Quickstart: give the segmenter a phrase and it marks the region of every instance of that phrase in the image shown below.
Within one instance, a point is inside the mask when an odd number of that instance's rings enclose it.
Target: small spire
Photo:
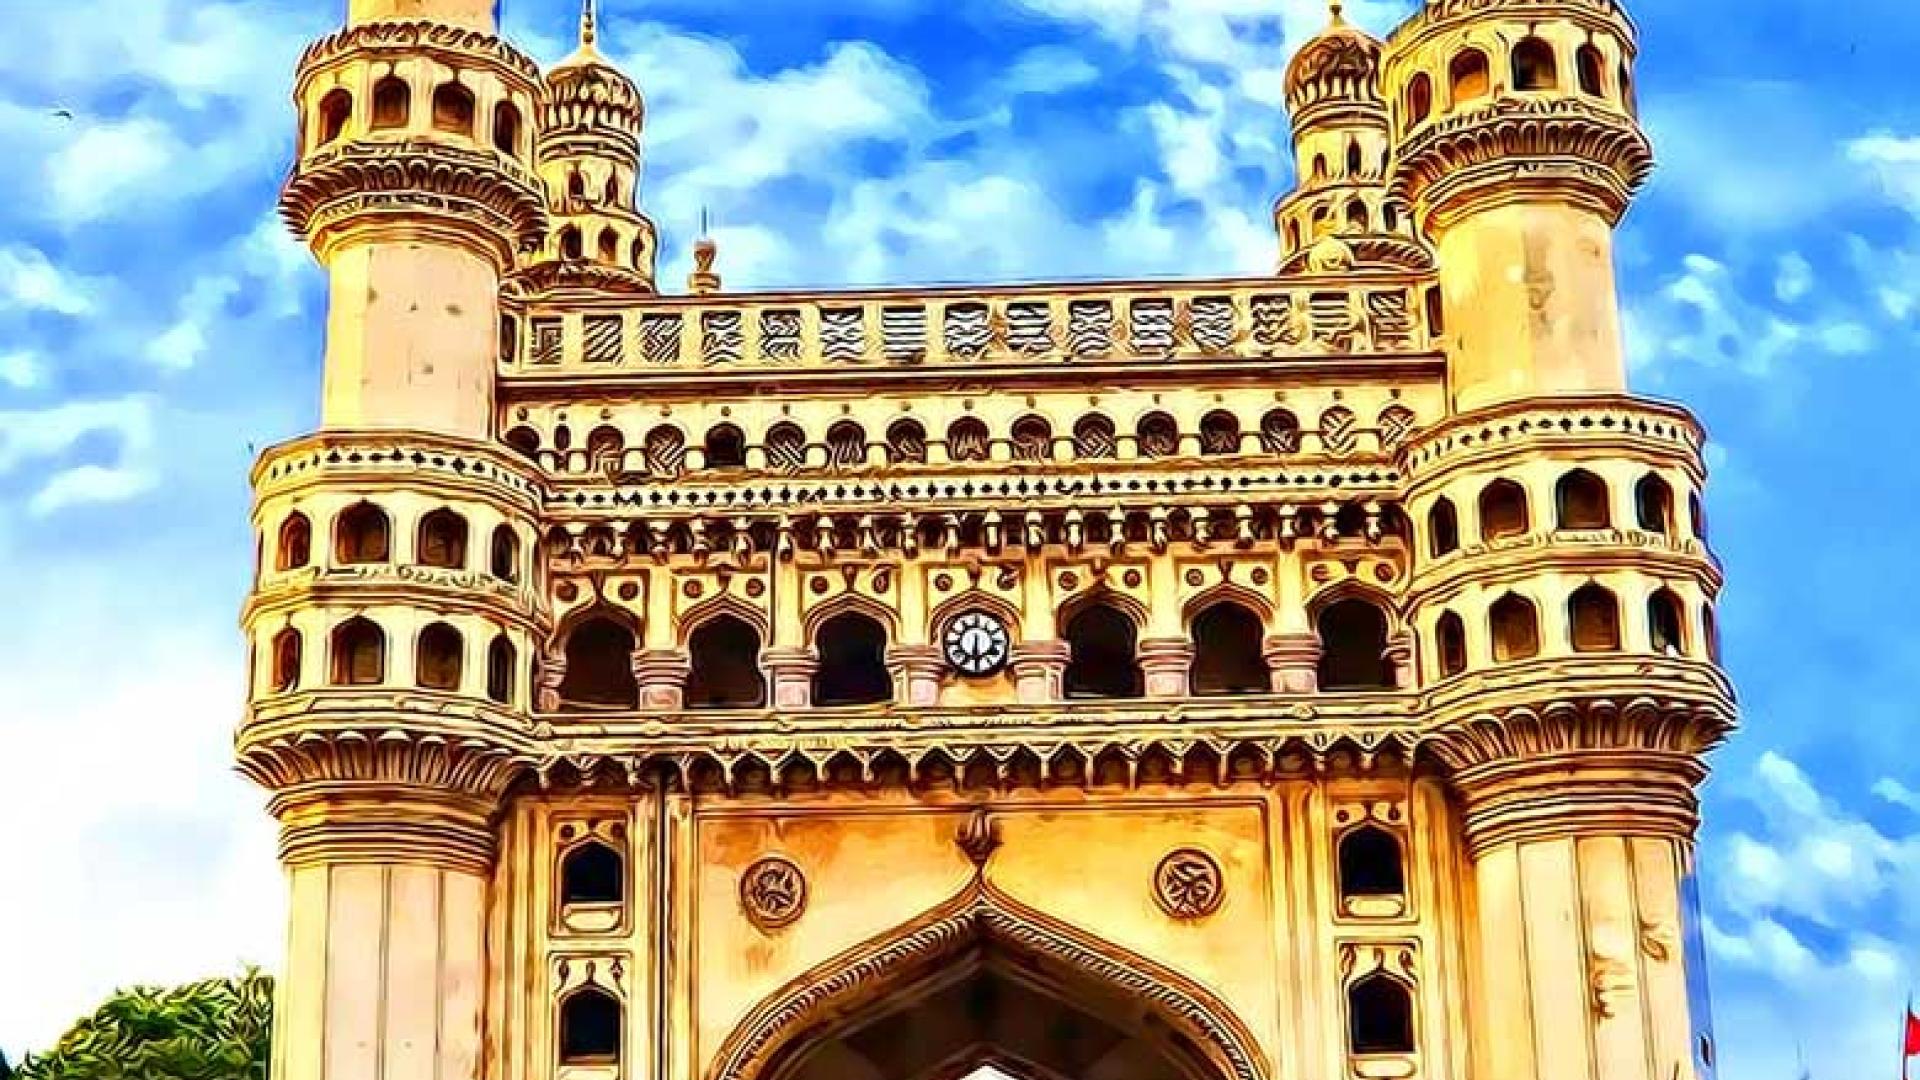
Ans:
[[[582,7],[580,25],[580,43],[583,49],[592,49],[597,43],[597,7],[596,0],[582,0]]]
[[[1336,26],[1344,25],[1345,21],[1343,12],[1344,6],[1343,0],[1329,0],[1330,15],[1332,24]]]
[[[701,217],[701,234],[694,244],[694,270],[689,274],[688,283],[690,291],[698,296],[719,292],[722,287],[722,278],[715,268],[718,250],[716,243],[709,234],[709,213],[703,206]]]

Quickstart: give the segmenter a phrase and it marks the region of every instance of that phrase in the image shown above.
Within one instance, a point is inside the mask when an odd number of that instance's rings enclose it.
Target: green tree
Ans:
[[[238,978],[208,980],[170,989],[136,988],[117,992],[91,1016],[81,1020],[44,1056],[30,1056],[12,1072],[12,1080],[267,1080],[272,1007],[272,979],[256,971],[249,971]]]

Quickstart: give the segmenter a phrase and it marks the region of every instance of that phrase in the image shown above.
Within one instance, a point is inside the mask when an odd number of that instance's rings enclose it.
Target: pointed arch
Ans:
[[[1112,594],[1098,591],[1071,603],[1060,615],[1060,639],[1068,644],[1069,658],[1063,677],[1064,692],[1068,698],[1138,698],[1144,696],[1144,674],[1138,654],[1140,628],[1145,625],[1144,611],[1137,617]]]
[[[1517,44],[1512,55],[1512,86],[1517,91],[1553,90],[1557,88],[1559,83],[1557,58],[1553,46],[1541,37],[1528,37]]]
[[[767,683],[759,665],[765,639],[757,613],[746,610],[747,606],[728,596],[710,606],[699,620],[685,624],[691,627],[686,636],[690,665],[684,698],[689,709],[747,709],[764,707],[767,699]]]
[[[351,93],[343,88],[334,88],[322,98],[319,108],[320,121],[317,142],[317,146],[326,146],[340,139],[344,134],[352,115],[353,101]]]
[[[1236,599],[1218,599],[1201,609],[1191,621],[1192,658],[1189,674],[1189,692],[1196,696],[1210,696],[1269,693],[1272,689],[1272,677],[1265,655],[1265,620],[1256,609]]]
[[[498,151],[509,156],[517,156],[520,151],[521,115],[519,109],[509,101],[502,101],[496,104],[493,117],[492,134],[493,144]]]
[[[1457,109],[1461,104],[1487,96],[1491,90],[1490,64],[1486,53],[1476,48],[1469,48],[1456,56],[1448,67],[1452,106]]]
[[[432,124],[436,130],[470,137],[474,131],[476,100],[473,92],[459,82],[447,82],[436,88],[432,100]]]
[[[406,81],[396,75],[389,74],[376,83],[373,92],[371,115],[371,128],[375,130],[399,129],[407,126],[410,119],[411,90]]]
[[[561,631],[560,637],[566,662],[565,675],[559,690],[562,702],[570,707],[629,709],[638,707],[639,693],[632,660],[640,637],[638,625],[623,612],[604,606],[597,606],[576,614]]]
[[[903,998],[935,977],[980,966],[993,956],[1004,956],[1022,970],[1040,973],[1049,984],[1090,987],[1096,997],[1118,997],[1144,1006],[1150,1015],[1143,1031],[1167,1031],[1155,1043],[1190,1077],[1212,1080],[1261,1080],[1271,1073],[1249,1028],[1203,985],[1155,961],[1018,902],[983,879],[977,879],[950,900],[799,975],[753,1008],[721,1045],[706,1080],[781,1080],[808,1051],[879,1003]]]
[[[1576,531],[1605,529],[1611,527],[1610,494],[1606,482],[1593,472],[1585,469],[1575,469],[1565,474],[1556,484],[1556,524],[1559,529]]]
[[[306,567],[311,561],[311,524],[305,514],[296,511],[283,522],[279,533],[276,555],[275,569],[282,572]]]
[[[891,636],[887,625],[863,612],[849,607],[819,623],[811,638],[819,663],[814,677],[812,699],[815,704],[826,706],[857,706],[878,704],[893,700],[894,688],[886,657]]]

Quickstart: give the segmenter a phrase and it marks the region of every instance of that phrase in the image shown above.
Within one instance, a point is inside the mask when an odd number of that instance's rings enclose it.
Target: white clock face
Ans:
[[[984,677],[997,673],[1009,660],[1010,636],[1005,624],[993,615],[979,611],[961,613],[948,624],[944,637],[944,652],[947,663],[959,673],[968,677]]]

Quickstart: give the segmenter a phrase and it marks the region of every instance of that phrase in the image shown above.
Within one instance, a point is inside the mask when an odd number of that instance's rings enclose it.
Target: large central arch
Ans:
[[[905,925],[831,959],[789,983],[750,1013],[720,1049],[707,1080],[954,1080],[981,1065],[993,1065],[1031,1080],[1266,1080],[1268,1072],[1249,1033],[1222,1003],[1183,975],[1020,904],[982,879],[957,896]]]

